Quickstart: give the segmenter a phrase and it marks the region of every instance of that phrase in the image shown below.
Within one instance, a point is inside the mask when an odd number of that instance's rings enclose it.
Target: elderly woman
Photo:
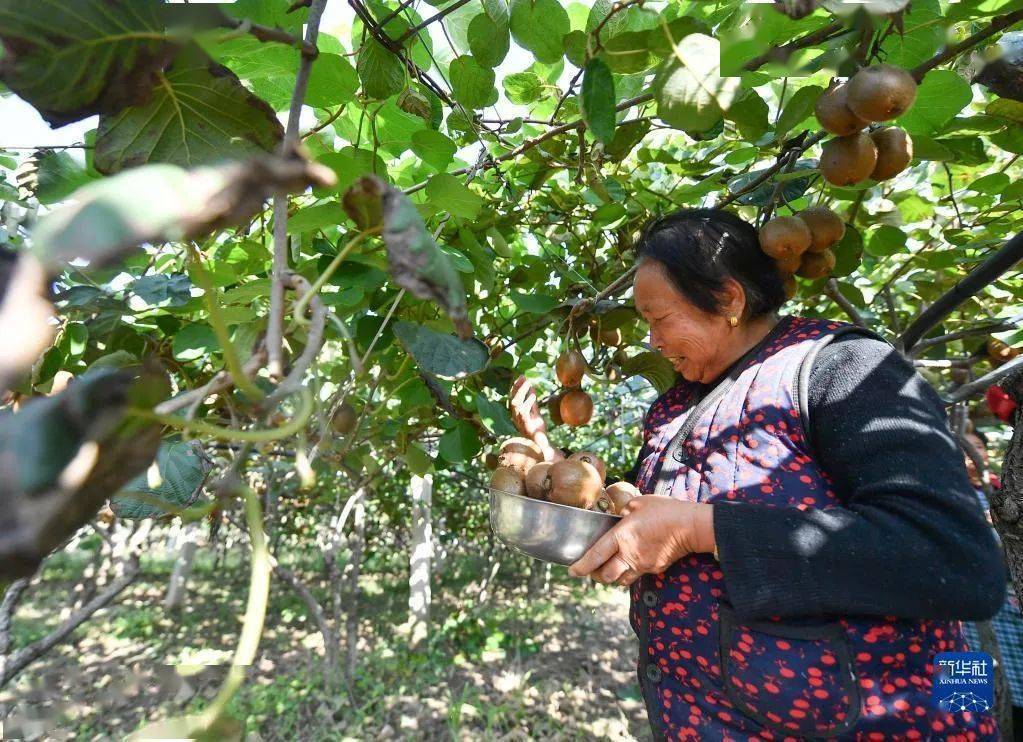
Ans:
[[[853,740],[998,739],[991,713],[943,711],[934,683],[937,653],[966,650],[959,620],[985,619],[996,613],[1005,596],[1006,574],[997,544],[976,502],[939,398],[890,345],[869,332],[832,320],[777,315],[785,299],[782,278],[751,225],[724,210],[680,210],[649,224],[636,248],[639,260],[633,287],[636,307],[650,328],[650,342],[678,370],[678,382],[653,403],[645,419],[640,456],[630,478],[643,494],[629,503],[620,522],[569,569],[571,574],[631,587],[630,622],[640,641],[638,675],[655,739],[722,740],[835,738]],[[555,459],[528,383],[520,379],[513,390],[515,423]]]

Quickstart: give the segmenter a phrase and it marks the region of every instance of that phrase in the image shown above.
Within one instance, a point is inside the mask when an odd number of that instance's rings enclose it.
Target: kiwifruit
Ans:
[[[809,253],[804,254],[799,270],[797,271],[797,275],[810,279],[816,279],[821,278],[829,274],[834,267],[836,262],[835,254],[829,249],[827,249],[822,252],[816,253]]]
[[[354,429],[357,423],[358,415],[354,407],[346,402],[340,405],[334,414],[331,420],[331,426],[335,432],[344,435],[351,433]]]
[[[524,480],[520,472],[515,469],[509,467],[501,466],[496,469],[491,476],[490,485],[491,488],[502,492],[519,495],[526,495],[526,490]]]
[[[848,83],[838,83],[827,90],[819,96],[815,106],[815,115],[822,128],[832,134],[839,136],[846,136],[861,130],[867,126],[867,122],[856,115],[849,107],[847,101]]]
[[[797,215],[809,227],[812,237],[812,242],[807,251],[817,253],[822,252],[836,244],[842,239],[845,233],[845,225],[841,218],[834,211],[825,207],[817,206],[805,209]]]
[[[618,328],[613,329],[607,329],[600,332],[599,337],[601,343],[606,346],[615,347],[620,346],[623,340],[622,331]]]
[[[759,242],[764,253],[773,258],[790,258],[800,255],[810,246],[812,238],[809,228],[802,220],[792,216],[780,216],[770,220],[763,225],[759,232]]]
[[[612,357],[615,363],[623,367],[630,359],[630,357],[627,350],[623,349],[619,349],[614,353]]]
[[[506,440],[501,446],[500,453],[498,458],[500,466],[513,468],[524,477],[532,466],[543,461],[543,455],[538,445],[534,442],[528,439],[520,437],[516,437]]]
[[[797,271],[801,262],[802,255],[795,255],[777,259],[774,261],[782,275],[792,275]]]
[[[1001,365],[1019,356],[1022,351],[1012,347],[997,338],[989,338],[986,345],[988,356],[992,363],[996,365]]]
[[[547,474],[552,464],[551,462],[541,462],[533,466],[526,475],[525,480],[525,485],[527,496],[537,499],[546,500],[547,494],[544,489],[544,485],[547,480]]]
[[[783,286],[786,298],[787,299],[791,299],[798,293],[798,284],[793,275],[789,275],[784,278]]]
[[[596,469],[588,463],[571,459],[565,459],[552,464],[547,474],[547,481],[544,486],[548,501],[589,510],[597,500],[602,491],[602,481]]]
[[[492,471],[497,469],[500,464],[498,455],[492,452],[485,453],[484,461],[485,465],[488,469]]]
[[[957,384],[964,384],[968,382],[970,378],[970,376],[968,369],[955,367],[950,369],[950,377],[953,382]]]
[[[865,68],[856,73],[848,82],[847,103],[854,114],[864,120],[874,122],[891,120],[899,117],[913,105],[917,94],[917,83],[911,74],[905,70],[896,66],[884,64],[877,64]]]
[[[598,455],[589,451],[580,451],[572,454],[569,458],[573,460],[578,460],[592,465],[598,472],[602,480],[606,477],[606,465]]]
[[[875,180],[886,180],[905,170],[909,165],[913,156],[913,143],[911,138],[905,130],[894,126],[884,128],[871,132],[870,136],[878,150],[878,159],[870,177]]]
[[[551,420],[552,425],[557,426],[562,425],[564,421],[561,416],[560,407],[561,400],[564,395],[562,392],[551,396],[548,402],[548,410]]]
[[[632,499],[641,496],[640,491],[634,486],[627,482],[616,482],[605,488],[596,503],[595,508],[604,512],[615,514],[620,514],[626,503]]]
[[[586,358],[578,350],[568,350],[561,354],[556,363],[556,373],[559,380],[564,387],[575,387],[579,385],[587,368]]]
[[[566,393],[561,400],[559,409],[564,423],[573,426],[585,425],[591,418],[593,410],[593,401],[586,392],[576,389]]]
[[[819,164],[822,175],[830,183],[840,186],[849,186],[869,178],[877,163],[878,155],[877,147],[869,135],[861,132],[853,135],[831,139],[822,146],[822,153]]]

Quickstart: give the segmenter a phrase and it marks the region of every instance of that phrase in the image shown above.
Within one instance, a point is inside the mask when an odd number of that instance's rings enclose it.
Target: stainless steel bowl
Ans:
[[[490,488],[490,521],[492,529],[499,539],[508,546],[528,556],[545,561],[565,565],[573,564],[604,534],[620,520],[621,516],[581,509],[504,492]]]

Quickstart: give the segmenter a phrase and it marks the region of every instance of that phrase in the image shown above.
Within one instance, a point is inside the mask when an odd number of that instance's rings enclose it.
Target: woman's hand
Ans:
[[[557,461],[563,459],[564,455],[558,450],[551,446],[546,434],[547,428],[546,423],[540,413],[535,392],[531,384],[524,376],[520,376],[513,384],[510,390],[509,406],[513,423],[522,436],[534,441],[540,448],[546,461]]]
[[[623,519],[596,542],[568,571],[574,576],[589,576],[601,583],[629,586],[644,573],[660,574],[679,559],[691,553],[713,552],[715,544],[713,526],[713,505],[705,503],[694,503],[663,496],[645,495],[630,500],[622,511]]]

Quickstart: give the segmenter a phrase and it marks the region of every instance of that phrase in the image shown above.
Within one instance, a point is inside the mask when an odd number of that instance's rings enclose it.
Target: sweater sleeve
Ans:
[[[714,509],[714,529],[727,588],[737,612],[752,620],[769,616],[842,615],[879,615],[921,619],[980,620],[992,617],[1004,602],[1007,572],[993,531],[985,520],[967,478],[962,454],[947,424],[944,409],[935,391],[895,349],[876,339],[850,334],[823,348],[812,369],[809,387],[810,440],[818,464],[832,477],[841,506],[804,510],[730,502]]]

